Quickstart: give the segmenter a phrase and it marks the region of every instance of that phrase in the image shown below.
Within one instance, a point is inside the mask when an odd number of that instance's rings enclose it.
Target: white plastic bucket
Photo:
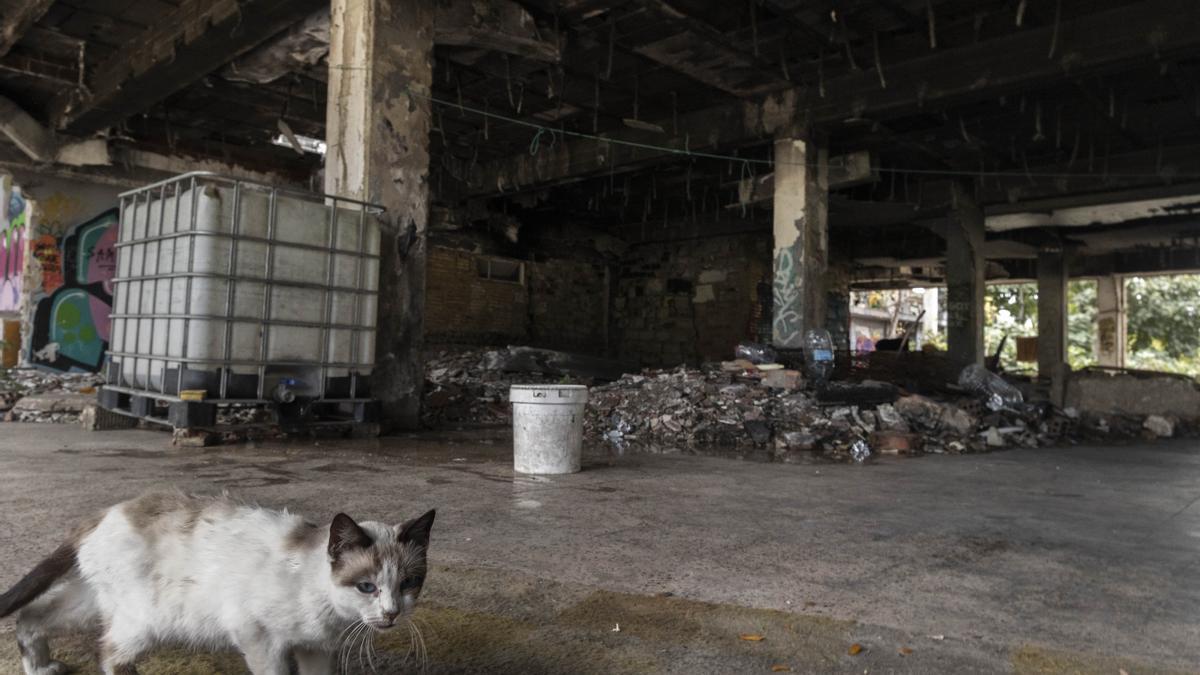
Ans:
[[[580,385],[512,385],[510,389],[510,401],[513,405],[514,469],[517,473],[538,474],[566,474],[580,471],[582,447],[583,418],[588,395],[587,387]]]

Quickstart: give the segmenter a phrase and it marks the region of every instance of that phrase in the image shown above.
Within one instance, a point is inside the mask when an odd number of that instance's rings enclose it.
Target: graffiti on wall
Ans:
[[[29,346],[29,361],[36,366],[57,371],[97,371],[108,347],[112,298],[112,280],[115,274],[118,209],[111,209],[71,229],[60,239],[55,240],[48,234],[41,234],[35,243],[33,254],[42,264],[42,292],[35,301]]]
[[[772,308],[773,313],[772,324],[773,344],[778,347],[795,349],[803,346],[802,336],[803,320],[801,309],[800,274],[797,262],[799,258],[799,242],[790,246],[780,247],[775,251]]]
[[[18,188],[12,188],[8,195],[1,195],[6,201],[6,218],[0,222],[2,233],[0,237],[0,311],[17,311],[20,305],[25,244],[26,203]]]

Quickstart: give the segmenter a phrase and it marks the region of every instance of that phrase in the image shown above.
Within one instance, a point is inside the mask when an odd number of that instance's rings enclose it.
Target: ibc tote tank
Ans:
[[[369,396],[369,376],[373,367],[380,238],[377,206],[333,196],[302,192],[205,173],[191,173],[120,195],[120,225],[107,379],[112,387],[172,397],[185,390],[204,390],[208,399],[218,401],[268,401],[284,395],[323,400],[363,399]]]

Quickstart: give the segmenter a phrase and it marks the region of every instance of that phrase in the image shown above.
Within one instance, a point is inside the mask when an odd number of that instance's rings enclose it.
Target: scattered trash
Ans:
[[[791,370],[775,363],[754,364],[747,357],[728,362],[626,373],[613,381],[521,371],[507,372],[488,367],[489,349],[440,350],[427,355],[422,420],[428,428],[462,428],[511,425],[511,408],[506,398],[510,384],[582,383],[591,387],[584,422],[585,439],[628,451],[675,452],[704,447],[766,450],[770,459],[802,464],[814,457],[853,463],[855,443],[863,441],[871,454],[956,454],[1016,447],[1031,448],[1078,440],[1109,441],[1165,431],[1168,425],[1139,416],[1060,410],[1048,404],[1023,404],[1017,391],[993,373],[982,371],[983,388],[964,395],[953,389],[933,397],[910,394],[892,384],[870,380],[830,382],[821,387],[804,371]],[[947,376],[963,375],[964,382],[979,377],[979,370],[955,368]],[[998,411],[987,405],[995,393],[1003,404]],[[509,348],[505,357],[531,354],[523,349]],[[1177,422],[1170,431],[1176,436],[1187,429]]]
[[[851,444],[850,453],[851,457],[855,462],[860,463],[864,462],[871,454],[870,448],[866,442],[860,439]]]
[[[958,386],[982,398],[986,403],[989,410],[996,411],[1015,408],[1023,402],[1022,393],[998,375],[989,371],[980,364],[970,364],[961,371],[958,380]]]
[[[611,632],[621,632],[621,629],[619,623],[616,623],[613,629],[611,629]]]
[[[739,634],[739,638],[744,641],[755,642],[760,642],[766,639],[763,635],[754,633],[743,633]]]
[[[911,648],[904,646],[899,648],[899,653],[903,656],[911,655],[914,652]]]
[[[1004,439],[997,428],[993,426],[988,428],[986,432],[983,435],[988,446],[996,448],[1005,447],[1006,443]]]
[[[848,652],[849,655],[853,656],[857,655],[863,651],[862,645],[858,643],[854,643],[849,647]]]
[[[772,347],[760,343],[744,341],[738,344],[735,350],[735,358],[740,359],[744,359],[755,365],[760,364],[775,363],[778,358],[777,352]]]
[[[811,329],[805,334],[804,343],[804,353],[807,375],[819,388],[830,379],[835,363],[832,339],[828,330],[822,329]]]
[[[792,670],[789,665],[783,664],[774,664],[771,668],[771,672],[791,672]]]
[[[945,639],[945,635],[940,634],[936,634],[927,636],[931,639],[940,641],[944,641]]]

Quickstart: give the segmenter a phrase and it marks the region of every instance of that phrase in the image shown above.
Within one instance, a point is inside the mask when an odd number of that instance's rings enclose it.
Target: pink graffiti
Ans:
[[[117,227],[113,226],[108,228],[96,243],[88,258],[87,280],[90,284],[99,281],[103,282],[105,291],[111,294],[112,290],[112,282],[116,269],[116,254],[115,245],[117,237]]]
[[[116,269],[116,252],[117,226],[110,226],[96,243],[88,260],[87,279],[89,283],[100,281],[107,293],[112,294],[112,282]],[[94,295],[89,295],[89,304],[96,331],[100,338],[106,342],[110,340],[110,317],[111,309],[108,304],[99,299]]]
[[[19,308],[22,284],[22,277],[25,243],[23,220],[23,216],[20,222],[10,227],[6,235],[0,238],[0,311],[15,311]]]

